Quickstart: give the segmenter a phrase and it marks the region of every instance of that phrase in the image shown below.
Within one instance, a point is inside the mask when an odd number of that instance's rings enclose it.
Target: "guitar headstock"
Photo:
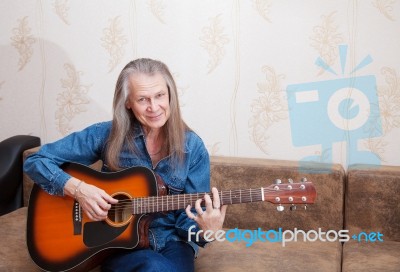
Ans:
[[[266,188],[264,188],[264,192],[265,200],[274,204],[278,204],[277,210],[281,211],[285,210],[282,204],[291,204],[291,210],[297,209],[295,205],[302,204],[306,208],[308,204],[314,204],[316,197],[316,191],[314,185],[306,179],[302,177],[301,182],[295,182],[291,179],[288,180],[288,183],[283,183],[278,179],[272,184]]]

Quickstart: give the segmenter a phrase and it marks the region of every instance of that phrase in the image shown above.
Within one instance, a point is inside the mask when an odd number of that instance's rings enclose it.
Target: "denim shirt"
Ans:
[[[64,195],[64,186],[71,176],[60,169],[61,165],[67,162],[72,162],[88,165],[102,159],[104,163],[106,144],[111,128],[111,121],[94,124],[79,132],[72,133],[64,138],[53,143],[43,145],[38,152],[28,157],[24,164],[24,171],[43,189],[51,195]],[[120,156],[120,167],[125,168],[137,166],[144,166],[151,169],[160,176],[169,189],[169,194],[205,192],[210,192],[210,164],[208,152],[199,136],[192,131],[186,132],[185,150],[185,159],[183,164],[176,168],[171,162],[170,157],[163,158],[154,167],[146,148],[145,138],[142,128],[138,123],[134,125],[134,143],[138,148],[140,155],[136,155],[123,149]],[[193,232],[200,230],[195,222],[187,216],[185,210],[170,211],[165,215],[154,219],[150,225],[149,232],[150,246],[157,251],[161,250],[168,241],[183,241],[191,244],[197,256],[198,245],[203,246],[207,243],[203,240],[195,243],[195,234],[189,241],[188,230],[192,225],[196,226]],[[107,165],[104,164],[102,170],[108,172]]]

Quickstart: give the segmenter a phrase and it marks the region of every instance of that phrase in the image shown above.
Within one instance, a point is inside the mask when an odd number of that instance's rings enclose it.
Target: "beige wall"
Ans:
[[[185,120],[204,140],[211,154],[215,155],[300,160],[305,156],[316,155],[317,159],[347,164],[348,147],[346,143],[353,134],[343,129],[343,141],[333,140],[331,145],[318,145],[318,137],[330,138],[326,122],[317,123],[315,127],[308,128],[304,119],[304,126],[316,141],[313,145],[295,146],[292,139],[299,136],[290,123],[290,115],[295,105],[288,103],[287,86],[310,82],[324,82],[369,75],[376,80],[379,107],[367,103],[358,107],[358,114],[376,117],[373,126],[381,128],[380,132],[366,134],[355,142],[358,149],[372,151],[382,164],[400,165],[400,159],[400,11],[400,1],[388,0],[292,0],[230,0],[186,1],[148,0],[144,1],[78,0],[1,0],[0,5],[1,24],[0,29],[0,140],[16,134],[30,134],[40,136],[45,144],[95,122],[110,119],[114,85],[119,72],[128,61],[142,56],[159,59],[167,63],[175,76],[179,89],[181,105]],[[339,53],[339,45],[348,45],[343,73]],[[319,56],[337,73],[331,73],[314,64]],[[368,55],[372,58],[369,64],[350,75],[351,71]]]

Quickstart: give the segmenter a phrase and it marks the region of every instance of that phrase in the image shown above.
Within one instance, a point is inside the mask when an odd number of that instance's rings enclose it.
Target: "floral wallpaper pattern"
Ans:
[[[393,14],[395,9],[394,5],[395,5],[397,1],[398,4],[398,1],[392,0],[377,0],[373,1],[373,4],[379,11],[383,15],[388,19],[394,21],[396,20]]]
[[[397,71],[393,68],[387,67],[381,68],[381,72],[384,76],[385,81],[385,85],[378,87],[379,103],[381,108],[380,113],[382,120],[383,129],[385,133],[390,133],[393,129],[400,128],[400,77]]]
[[[343,144],[326,148],[317,145],[300,147],[293,144],[293,132],[290,121],[291,107],[288,103],[287,86],[298,83],[327,81],[342,77],[373,76],[376,80],[378,102],[370,104],[369,114],[372,120],[367,132],[371,136],[361,139],[359,147],[372,152],[385,164],[400,165],[398,138],[400,133],[400,39],[400,2],[395,0],[359,1],[355,0],[319,1],[317,6],[313,1],[267,0],[242,1],[238,0],[205,0],[177,1],[153,0],[89,1],[67,0],[42,1],[24,0],[4,0],[0,5],[2,20],[0,28],[1,49],[0,78],[0,141],[15,134],[31,134],[41,137],[43,143],[52,141],[93,123],[110,119],[115,82],[120,71],[127,62],[138,57],[148,57],[162,60],[169,65],[177,82],[180,103],[185,120],[203,139],[211,155],[254,157],[275,159],[298,160],[308,155],[315,155],[323,161],[333,156],[335,162],[342,163]],[[369,65],[353,74],[348,73],[334,77],[327,68],[338,71],[343,63],[343,57],[338,49],[342,45],[346,45],[350,72],[364,56],[370,56]],[[19,118],[21,111],[29,111],[26,118]]]
[[[165,6],[164,1],[160,0],[149,0],[148,3],[150,9],[152,13],[157,19],[160,23],[165,24],[164,14],[165,8]]]
[[[262,71],[265,75],[265,82],[261,82],[257,83],[258,91],[261,95],[255,100],[253,102],[251,106],[251,110],[253,114],[253,118],[249,121],[249,126],[252,139],[254,142],[264,153],[269,154],[268,147],[269,133],[270,135],[269,129],[274,123],[279,122],[288,118],[288,110],[283,92],[282,80],[283,80],[285,76],[281,74],[277,74],[273,68],[268,66],[262,67]]]
[[[270,17],[269,19],[271,6],[272,5],[271,0],[253,0],[253,3],[254,7],[262,18],[268,22],[272,23]]]
[[[338,45],[343,42],[343,36],[338,30],[338,24],[335,19],[336,10],[327,15],[321,15],[322,21],[319,25],[314,27],[313,32],[311,39],[312,40],[311,45],[318,53],[321,58],[325,60],[328,65],[333,65],[338,56],[337,49]],[[324,72],[324,69],[319,72]]]
[[[66,73],[66,78],[60,80],[61,87],[65,90],[58,94],[57,99],[57,103],[58,109],[55,116],[56,121],[59,132],[64,136],[72,132],[71,129],[70,123],[73,118],[83,112],[87,110],[85,104],[88,104],[90,102],[86,94],[88,93],[90,86],[81,84],[80,76],[84,73],[77,71],[73,65],[66,63],[64,66]]]
[[[54,10],[57,15],[65,24],[70,25],[68,16],[69,8],[68,3],[70,1],[66,0],[55,0],[53,4]]]
[[[110,72],[120,63],[121,59],[125,52],[124,49],[124,45],[128,42],[123,32],[123,27],[121,26],[119,16],[116,17],[109,20],[110,24],[109,27],[105,28],[103,31],[104,36],[101,38],[102,42],[102,46],[106,49],[110,57],[109,62]]]
[[[18,19],[18,25],[13,30],[13,35],[11,38],[12,42],[12,46],[14,46],[18,52],[19,56],[19,60],[18,62],[19,66],[19,70],[22,70],[25,66],[30,60],[32,56],[33,52],[33,44],[37,41],[31,33],[31,29],[28,24],[28,16],[26,16],[21,19]]]
[[[206,50],[209,56],[209,60],[208,67],[209,68],[208,73],[211,73],[218,65],[225,54],[225,50],[224,48],[225,44],[229,43],[229,38],[224,32],[224,28],[221,24],[221,14],[216,16],[209,19],[210,25],[203,28],[202,33],[203,34],[200,38],[202,47]]]

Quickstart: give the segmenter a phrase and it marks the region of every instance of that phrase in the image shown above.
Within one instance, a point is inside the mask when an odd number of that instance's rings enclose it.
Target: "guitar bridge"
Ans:
[[[74,202],[72,214],[73,218],[73,229],[74,235],[81,235],[82,233],[82,210],[80,205],[78,201],[75,200]]]

